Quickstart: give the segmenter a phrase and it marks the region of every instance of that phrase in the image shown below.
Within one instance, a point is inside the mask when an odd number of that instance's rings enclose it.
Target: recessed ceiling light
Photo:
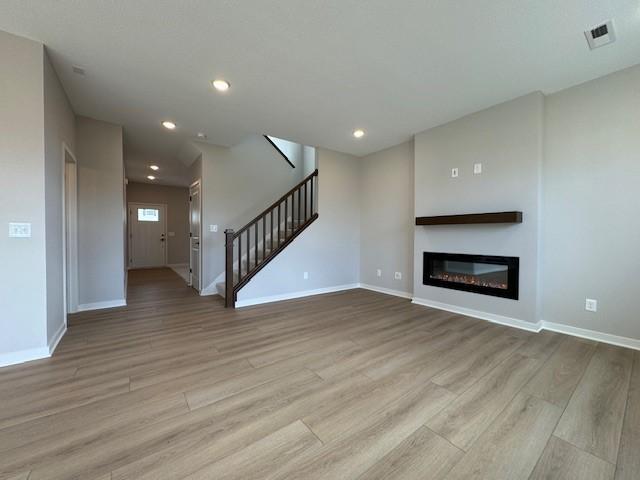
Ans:
[[[201,132],[200,132],[196,134],[197,138],[202,139],[206,139],[207,137],[207,135]]]
[[[170,130],[174,130],[176,128],[176,124],[174,122],[170,121],[163,121],[161,125]]]
[[[148,175],[147,178],[150,180],[155,180],[156,178],[156,177],[152,175]]]
[[[212,86],[217,90],[221,92],[225,92],[226,91],[230,88],[230,84],[226,81],[221,79],[217,79],[212,81]]]
[[[150,167],[150,169],[155,171],[159,170],[159,167],[156,165],[150,165],[149,169]]]
[[[365,135],[365,131],[362,129],[357,129],[353,131],[353,136],[356,138],[361,138]]]

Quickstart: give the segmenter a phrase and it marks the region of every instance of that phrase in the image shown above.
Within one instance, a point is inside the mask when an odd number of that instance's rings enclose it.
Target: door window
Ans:
[[[142,208],[138,208],[137,211],[138,217],[138,221],[151,222],[159,222],[159,209]]]

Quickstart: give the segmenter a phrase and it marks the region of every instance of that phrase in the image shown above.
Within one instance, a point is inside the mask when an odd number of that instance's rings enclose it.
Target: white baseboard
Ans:
[[[23,350],[0,355],[0,367],[3,367],[46,358],[50,357],[49,348],[47,347],[36,348]]]
[[[413,298],[412,303],[468,316],[537,333],[542,330],[546,330],[586,339],[632,349],[636,350],[640,350],[640,339],[629,338],[582,328],[540,320],[535,324],[521,320],[480,311],[465,308],[425,299]]]
[[[356,283],[350,284],[328,287],[318,289],[295,292],[285,294],[268,296],[236,301],[236,308],[240,308],[255,305],[287,300],[322,294],[331,293],[358,288],[360,285]]]
[[[567,325],[550,322],[542,320],[542,328],[546,330],[578,337],[609,344],[628,348],[636,350],[640,350],[640,339],[636,339],[614,335]]]
[[[49,355],[52,355],[60,341],[63,337],[67,330],[67,324],[63,323],[58,330],[50,340],[48,345],[48,349]]]
[[[205,288],[200,290],[200,296],[220,295],[218,291],[217,290],[216,285],[217,284],[213,283],[211,284]]]
[[[456,306],[435,301],[417,298],[413,298],[412,303],[437,309],[481,319],[502,325],[509,326],[537,333],[542,329],[542,322],[533,323],[513,318],[462,307]]]
[[[368,284],[360,283],[358,286],[363,289],[374,291],[380,293],[386,294],[408,299],[412,299],[413,297],[412,293],[380,287]]]
[[[127,304],[125,299],[120,299],[116,300],[107,301],[82,304],[78,305],[77,312],[86,311],[102,309],[126,306]]]

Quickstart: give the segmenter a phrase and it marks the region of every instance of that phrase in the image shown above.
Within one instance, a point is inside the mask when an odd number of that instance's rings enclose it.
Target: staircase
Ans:
[[[315,196],[317,192],[318,170],[316,170],[238,231],[230,229],[225,230],[226,243],[225,281],[216,285],[219,292],[224,295],[226,308],[234,308],[238,292],[265,266],[282,251],[303,231],[318,218]]]

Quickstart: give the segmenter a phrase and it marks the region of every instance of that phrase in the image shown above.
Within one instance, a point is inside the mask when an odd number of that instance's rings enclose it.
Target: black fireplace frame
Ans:
[[[461,254],[434,252],[423,252],[423,284],[426,285],[457,290],[493,296],[510,299],[518,300],[519,296],[519,257],[513,257]],[[431,278],[431,274],[433,265],[433,260],[438,261],[447,260],[461,262],[474,262],[499,265],[504,265],[508,267],[507,274],[508,289],[504,289],[454,282],[438,279]]]

